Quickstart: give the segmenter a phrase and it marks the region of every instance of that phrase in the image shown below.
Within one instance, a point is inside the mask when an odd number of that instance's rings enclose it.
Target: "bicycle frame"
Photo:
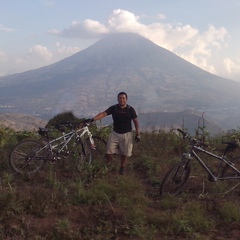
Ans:
[[[235,140],[231,141],[222,141],[223,144],[227,144],[224,151],[222,155],[218,155],[214,153],[209,150],[206,150],[202,147],[208,147],[206,144],[188,135],[188,133],[180,129],[176,130],[181,133],[184,139],[188,141],[189,150],[182,154],[181,162],[176,163],[171,167],[162,180],[160,187],[160,192],[161,196],[168,194],[173,195],[179,194],[188,180],[190,176],[191,172],[191,164],[194,158],[197,162],[203,169],[208,175],[208,180],[211,182],[215,182],[218,180],[231,180],[240,179],[240,172],[237,167],[239,166],[240,162],[240,157],[236,157],[231,160],[225,156],[228,151],[236,149],[239,145],[239,141]],[[210,162],[213,158],[218,161],[218,166],[212,165],[206,157],[206,161],[201,160],[205,158],[203,157],[209,156]],[[234,165],[235,162],[236,168]]]
[[[63,133],[63,135],[59,137],[52,140],[51,140],[37,151],[35,152],[38,153],[47,148],[51,151],[55,148],[56,148],[60,146],[62,147],[57,150],[57,154],[60,154],[63,150],[65,148],[67,149],[68,144],[75,136],[76,142],[78,138],[79,139],[82,139],[85,134],[89,137],[91,145],[91,148],[95,149],[95,146],[94,141],[92,137],[92,134],[89,129],[88,126],[85,126],[77,130],[71,130],[71,131],[67,133]],[[63,139],[63,141],[62,141],[56,145],[51,145],[53,144],[60,140]]]
[[[215,181],[219,180],[236,179],[240,179],[240,176],[226,177],[220,177],[218,176],[219,170],[221,164],[224,163],[228,165],[238,173],[240,174],[240,171],[236,168],[235,168],[233,163],[232,163],[227,159],[226,159],[224,155],[220,156],[206,150],[198,146],[193,145],[190,150],[189,153],[185,153],[184,155],[190,157],[191,159],[193,155],[197,161],[202,167],[209,175]],[[217,173],[215,175],[213,172],[203,161],[197,153],[196,151],[202,152],[203,153],[211,157],[219,160],[220,162]]]
[[[88,168],[94,160],[99,160],[99,164],[105,161],[105,153],[106,141],[99,136],[92,135],[89,125],[93,122],[88,119],[81,122],[77,122],[73,123],[67,122],[60,123],[55,125],[55,129],[59,131],[57,136],[54,134],[48,134],[52,130],[48,128],[39,128],[38,133],[42,137],[39,139],[25,139],[16,144],[11,151],[9,157],[9,164],[14,172],[22,174],[31,174],[43,169],[44,166],[48,161],[50,164],[61,163],[65,164],[65,160],[71,160],[76,166],[76,170],[82,174],[86,173],[89,169]]]

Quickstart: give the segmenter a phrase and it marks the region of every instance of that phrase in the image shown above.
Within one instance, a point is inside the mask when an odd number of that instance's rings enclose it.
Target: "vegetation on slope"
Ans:
[[[129,160],[126,174],[122,176],[118,175],[119,160],[115,158],[110,171],[103,169],[91,177],[85,176],[80,178],[71,161],[67,161],[63,164],[57,163],[53,165],[47,164],[45,169],[27,179],[12,172],[8,166],[8,154],[15,143],[26,137],[38,137],[32,132],[15,132],[8,128],[0,128],[1,137],[0,142],[0,177],[1,181],[0,190],[0,239],[78,239],[110,240],[115,239],[140,239],[147,240],[170,239],[221,239],[236,239],[239,235],[240,219],[239,204],[240,186],[234,187],[225,182],[209,182],[205,173],[200,170],[198,166],[194,166],[191,177],[183,193],[178,196],[160,198],[159,193],[159,183],[172,163],[178,160],[185,147],[183,140],[173,130],[166,132],[162,130],[154,131],[142,134],[142,141],[134,145],[133,155]],[[213,137],[207,136],[205,140],[216,152],[224,150],[221,144],[221,137]],[[228,138],[235,138],[239,136],[239,131],[225,136]]]

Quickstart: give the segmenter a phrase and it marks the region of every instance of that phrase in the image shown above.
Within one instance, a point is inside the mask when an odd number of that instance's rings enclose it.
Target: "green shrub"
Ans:
[[[159,197],[159,184],[171,164],[179,160],[179,156],[186,147],[185,142],[172,130],[168,132],[160,130],[142,134],[142,141],[134,146],[134,153],[129,162],[126,175],[120,176],[117,172],[119,165],[118,158],[111,172],[106,169],[98,172],[91,166],[85,175],[78,174],[73,167],[67,168],[63,166],[47,165],[45,169],[27,179],[9,171],[8,162],[8,156],[13,145],[23,138],[31,137],[38,137],[35,133],[17,132],[5,128],[1,129],[0,148],[0,155],[2,159],[0,163],[0,196],[1,216],[0,239],[80,239],[87,240],[92,239],[96,240],[129,239],[149,240],[164,239],[213,239],[227,229],[230,225],[237,224],[240,220],[239,192],[232,188],[230,193],[224,189],[231,189],[228,181],[214,183],[206,182],[204,194],[196,194],[196,188],[202,189],[202,183],[196,178],[191,178],[188,183],[189,187],[187,192],[178,196],[168,196],[163,198]],[[216,151],[222,151],[221,136],[206,139]],[[205,177],[198,164],[194,164],[192,173]],[[226,134],[230,139],[240,135],[238,131],[233,134]],[[103,133],[107,135],[110,128],[103,128]],[[94,124],[93,129],[99,131],[98,126]],[[72,159],[65,159],[67,164]]]
[[[225,202],[221,204],[217,207],[217,211],[222,221],[227,223],[238,222],[240,221],[240,206],[238,201],[236,202],[232,202],[228,201],[230,202]]]
[[[212,226],[212,222],[208,215],[205,211],[203,206],[199,203],[195,201],[188,201],[182,208],[177,210],[173,215],[173,224],[175,231],[177,234],[186,233],[201,232],[205,232],[211,228]]]

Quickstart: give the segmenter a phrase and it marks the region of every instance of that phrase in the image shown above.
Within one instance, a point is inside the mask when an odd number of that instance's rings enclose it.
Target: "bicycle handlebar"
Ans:
[[[179,131],[183,136],[184,137],[188,136],[188,134],[184,131],[180,129],[177,129],[177,131]]]
[[[75,129],[76,127],[80,127],[78,126],[82,123],[85,125],[83,126],[88,126],[93,122],[89,119],[86,119],[86,120],[79,122],[61,122],[55,125],[55,128],[63,132],[65,131],[64,127],[70,128],[71,129]]]
[[[201,142],[194,138],[191,137],[191,135],[190,137],[188,133],[180,129],[177,129],[177,131],[178,131],[182,134],[184,139],[186,138],[187,139],[193,144],[195,145],[199,144],[200,145],[208,148],[208,145],[205,144]]]

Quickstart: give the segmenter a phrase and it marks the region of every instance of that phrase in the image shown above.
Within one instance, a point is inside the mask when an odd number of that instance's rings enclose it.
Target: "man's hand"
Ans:
[[[84,120],[84,123],[91,123],[95,120],[93,118],[89,119],[91,118]]]
[[[140,134],[137,134],[135,137],[135,141],[137,142],[141,141],[141,138]]]

